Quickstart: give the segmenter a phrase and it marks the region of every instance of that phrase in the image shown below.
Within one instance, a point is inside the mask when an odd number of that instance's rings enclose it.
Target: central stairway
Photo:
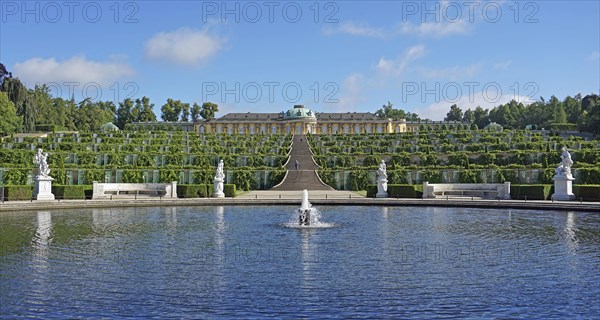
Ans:
[[[289,160],[285,167],[287,171],[287,174],[283,182],[279,185],[273,188],[272,190],[284,191],[311,190],[335,190],[332,188],[322,183],[318,177],[316,171],[318,167],[312,158],[312,155],[305,135],[294,135],[293,140],[292,147]],[[299,168],[296,170],[295,166],[296,160],[299,162]]]

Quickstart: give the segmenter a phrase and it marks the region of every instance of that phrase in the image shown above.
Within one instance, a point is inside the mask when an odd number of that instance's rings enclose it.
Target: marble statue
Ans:
[[[222,159],[221,159],[216,170],[215,176],[213,181],[214,185],[214,190],[213,197],[216,197],[221,198],[225,196],[223,191],[223,187],[225,178],[224,169],[224,164]]]
[[[383,198],[388,197],[387,190],[387,172],[386,165],[384,160],[381,160],[380,165],[377,171],[377,187],[378,191],[376,195],[377,198]]]
[[[38,175],[34,177],[34,187],[33,198],[37,200],[54,200],[55,198],[51,191],[53,178],[49,176],[50,170],[47,161],[48,157],[48,153],[44,153],[42,149],[38,149],[35,156],[35,160],[38,165]]]
[[[42,149],[38,149],[36,156],[35,154],[35,159],[38,165],[38,175],[42,177],[49,177],[50,170],[48,165],[47,163],[48,153],[44,153]]]
[[[575,199],[575,196],[572,190],[572,183],[574,179],[572,175],[571,168],[574,163],[568,150],[566,147],[562,147],[561,162],[555,170],[555,176],[553,177],[554,183],[554,188],[555,192],[552,196],[552,200],[566,201]]]

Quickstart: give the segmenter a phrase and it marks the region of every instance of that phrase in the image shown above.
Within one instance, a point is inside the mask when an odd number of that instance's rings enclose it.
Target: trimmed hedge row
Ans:
[[[423,193],[423,189],[422,185],[397,184],[388,184],[388,190],[387,188],[388,197],[393,198],[422,198]],[[377,192],[377,185],[368,185],[366,189],[367,189],[367,197],[375,197]]]
[[[529,185],[511,185],[510,192],[512,199],[523,200],[549,200],[554,191],[554,186],[549,184]]]
[[[208,198],[212,196],[213,192],[213,184],[187,184],[185,185],[177,185],[177,193],[179,198]],[[224,184],[224,192],[226,197],[236,197],[236,188],[235,184]]]
[[[600,201],[600,185],[574,185],[573,188],[573,192],[578,200],[581,199],[584,201]]]
[[[3,185],[4,195],[4,200],[9,201],[28,200],[32,200],[33,190],[33,186],[23,185]]]
[[[54,197],[58,199],[75,200],[84,200],[87,198],[92,199],[93,185],[56,185],[52,187],[52,193],[56,196]]]

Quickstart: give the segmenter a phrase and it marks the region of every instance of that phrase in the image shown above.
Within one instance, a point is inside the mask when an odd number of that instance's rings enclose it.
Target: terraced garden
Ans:
[[[308,137],[315,160],[321,168],[318,173],[324,182],[338,189],[345,190],[365,190],[369,184],[375,184],[375,173],[381,158],[387,162],[389,184],[420,184],[424,181],[435,183],[468,183],[485,182],[500,183],[507,181],[517,184],[551,184],[555,169],[560,160],[560,151],[563,146],[568,146],[575,164],[573,170],[576,184],[600,184],[600,140],[584,141],[584,138],[571,136],[567,139],[547,133],[522,130],[505,130],[501,131],[487,130],[437,130],[431,131],[385,135],[334,135],[330,136],[314,135]]]
[[[33,162],[35,150],[40,147],[49,153],[49,164],[55,185],[90,185],[93,181],[108,182],[125,182],[132,183],[177,181],[181,184],[211,184],[218,161],[223,158],[225,166],[226,183],[236,185],[240,190],[261,189],[268,189],[282,180],[285,173],[283,166],[288,157],[292,135],[198,135],[194,133],[174,131],[141,132],[129,131],[105,133],[62,133],[50,134],[45,138],[5,138],[1,145],[0,154],[0,185],[32,185],[36,169]]]

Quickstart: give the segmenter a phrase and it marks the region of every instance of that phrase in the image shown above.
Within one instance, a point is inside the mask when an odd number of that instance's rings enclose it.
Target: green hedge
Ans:
[[[600,185],[574,185],[573,188],[573,192],[575,195],[577,200],[581,199],[585,201],[600,201]]]
[[[388,190],[387,190],[389,197],[394,198],[422,198],[423,192],[422,185],[397,184],[388,185]]]
[[[89,190],[89,186],[83,185],[53,185],[52,188],[52,192],[57,199],[65,199],[72,200],[76,199],[78,200],[82,200],[86,199],[86,189]]]
[[[27,200],[31,200],[33,192],[33,186],[21,185],[3,185],[4,193],[4,200],[8,201]]]
[[[200,184],[194,185],[177,185],[177,193],[179,198],[205,198],[210,197],[212,189],[212,185]]]
[[[224,191],[225,197],[235,197],[236,195],[236,185],[234,184],[224,184]]]
[[[423,192],[422,185],[397,184],[388,184],[388,190],[387,188],[388,197],[393,198],[422,198]],[[365,196],[373,198],[377,195],[377,185],[368,185],[366,188],[367,194]]]
[[[525,200],[549,200],[553,192],[554,186],[548,184],[540,185],[511,185],[510,193],[512,199]]]
[[[370,198],[374,198],[376,196],[377,192],[377,185],[367,185],[366,188],[366,197]]]

